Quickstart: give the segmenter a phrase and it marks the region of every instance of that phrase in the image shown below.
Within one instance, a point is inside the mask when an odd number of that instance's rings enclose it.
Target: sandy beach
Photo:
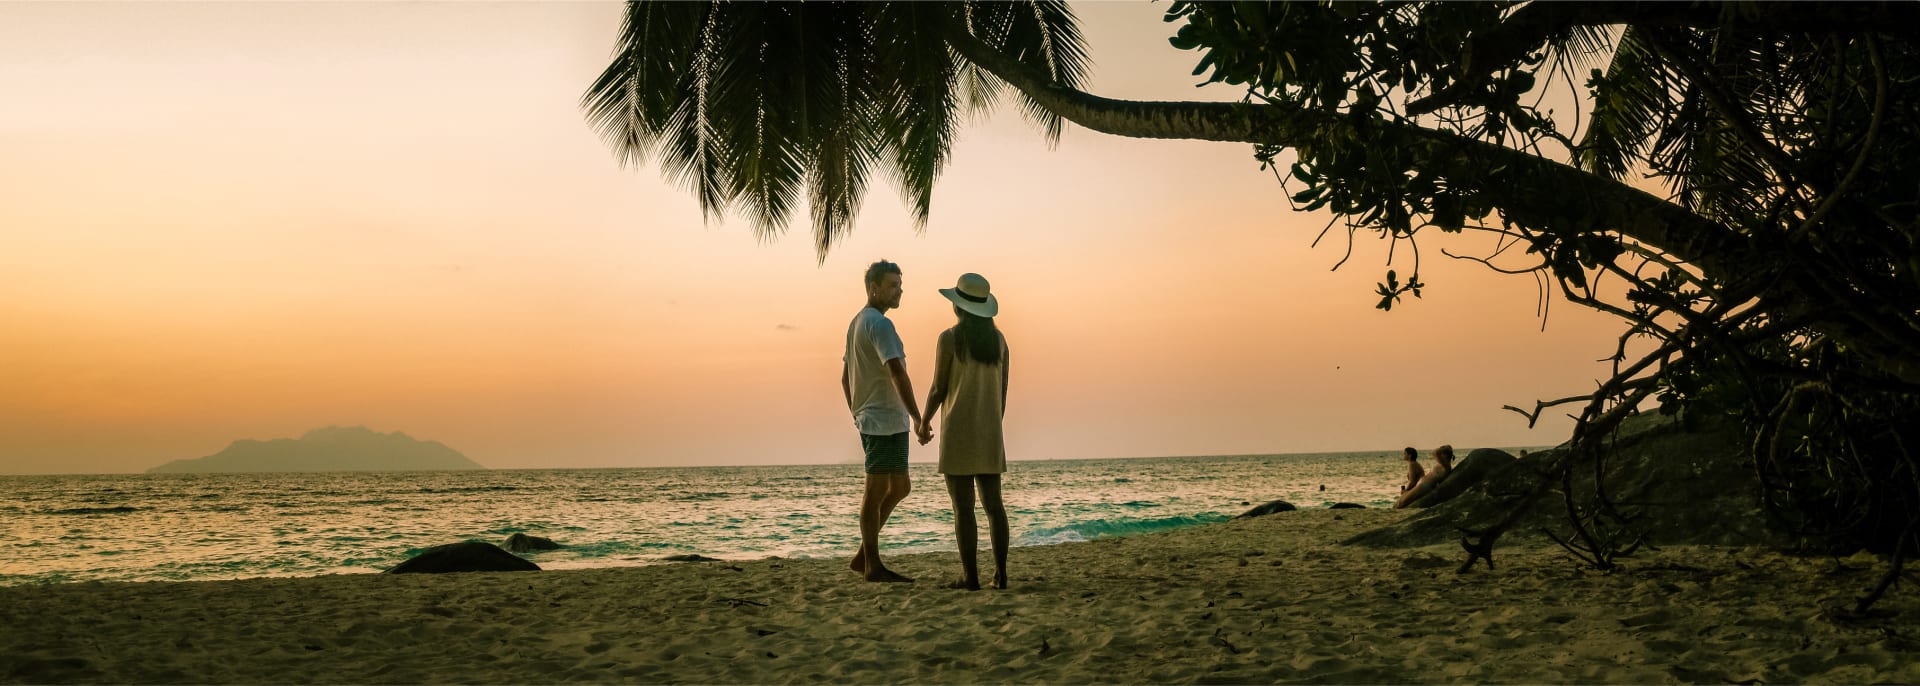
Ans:
[[[1920,598],[1908,587],[1894,589],[1871,619],[1846,619],[1836,611],[1868,588],[1883,569],[1873,558],[1805,558],[1746,548],[1673,547],[1641,554],[1611,575],[1582,570],[1556,548],[1529,543],[1498,550],[1499,569],[1456,575],[1458,548],[1375,549],[1337,545],[1338,540],[1407,516],[1392,510],[1298,511],[1154,535],[1013,550],[1011,590],[969,592],[942,587],[959,572],[953,553],[895,557],[891,563],[918,584],[864,584],[838,560],[763,560],[587,570],[441,575],[364,575],[178,583],[93,583],[0,589],[0,679],[10,682],[193,683],[453,683],[628,682],[662,683],[924,683],[1603,682],[1634,683],[1920,682]]]

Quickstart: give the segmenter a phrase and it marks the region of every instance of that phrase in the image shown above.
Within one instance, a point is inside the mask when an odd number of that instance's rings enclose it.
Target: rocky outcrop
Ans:
[[[1607,493],[1621,511],[1634,518],[1634,525],[1653,545],[1786,545],[1791,538],[1774,526],[1761,503],[1759,484],[1735,427],[1720,425],[1682,426],[1665,416],[1647,412],[1624,421],[1605,459]],[[1421,546],[1458,541],[1462,530],[1478,531],[1506,518],[1528,493],[1545,488],[1500,540],[1545,539],[1542,529],[1564,536],[1571,532],[1561,483],[1551,477],[1551,468],[1566,456],[1564,446],[1514,460],[1457,494],[1395,524],[1356,536],[1345,543],[1379,547]],[[1594,491],[1592,464],[1573,467],[1573,491],[1578,503],[1589,504]]]
[[[1366,509],[1366,505],[1348,502],[1336,502],[1326,506],[1330,509]]]
[[[522,533],[515,533],[508,538],[505,544],[507,550],[516,553],[522,553],[537,550],[550,550],[559,549],[563,546],[547,538],[527,535]]]
[[[429,548],[385,572],[390,574],[504,571],[539,571],[539,566],[489,543],[474,540]]]
[[[1244,519],[1276,513],[1293,511],[1297,509],[1294,505],[1283,500],[1274,500],[1252,508],[1241,514],[1234,517],[1234,519]]]

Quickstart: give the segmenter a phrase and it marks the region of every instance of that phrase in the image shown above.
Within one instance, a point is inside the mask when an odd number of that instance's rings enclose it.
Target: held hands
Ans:
[[[918,438],[919,445],[926,445],[932,440],[933,436],[932,430],[930,422],[924,421],[917,421],[914,432]]]

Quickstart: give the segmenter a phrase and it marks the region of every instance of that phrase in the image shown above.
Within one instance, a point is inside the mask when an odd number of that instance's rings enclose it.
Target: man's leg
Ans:
[[[857,573],[864,574],[866,570],[867,550],[869,543],[877,543],[877,534],[880,527],[877,514],[878,506],[884,499],[886,483],[884,475],[874,474],[866,474],[864,488],[859,510],[860,544],[850,564],[850,568]]]
[[[863,550],[867,564],[864,574],[868,581],[909,582],[913,580],[888,569],[878,559],[878,534],[884,528],[894,508],[911,491],[908,473],[871,474],[866,499],[875,503],[872,514],[873,524],[873,536],[865,537],[866,528],[863,516]]]
[[[904,472],[888,475],[886,496],[882,503],[880,514],[880,527],[884,528],[894,509],[911,491],[911,485],[909,475]]]
[[[883,507],[887,499],[887,492],[891,474],[867,474],[859,517],[861,544],[850,565],[853,570],[864,575],[871,569],[885,571],[884,566],[878,562],[878,535],[884,524]]]
[[[888,436],[863,434],[861,438],[866,471],[864,491],[860,507],[861,545],[848,566],[854,571],[868,577],[869,560],[878,560],[878,535],[898,501],[889,492],[893,487],[894,470],[906,470],[907,464],[908,435],[904,433]],[[880,571],[884,571],[884,565],[875,564]],[[896,475],[904,478],[905,473]]]
[[[961,586],[967,590],[979,590],[977,559],[977,528],[974,504],[975,499],[973,477],[961,475],[947,475],[945,479],[954,514],[955,530],[963,571]]]
[[[850,567],[870,581],[909,582],[913,580],[887,569],[879,557],[879,535],[893,509],[909,490],[907,470],[908,433],[883,436],[861,434],[867,472],[860,513],[861,549],[850,563]]]
[[[989,520],[990,539],[994,557],[996,570],[992,583],[992,588],[1005,589],[1008,585],[1006,566],[1010,537],[1010,527],[1002,499],[1001,476],[997,474],[976,476],[978,482],[981,502]]]

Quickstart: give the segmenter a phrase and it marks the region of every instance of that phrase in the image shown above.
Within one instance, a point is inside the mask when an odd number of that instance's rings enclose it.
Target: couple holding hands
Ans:
[[[866,484],[860,510],[861,547],[849,566],[870,582],[908,582],[912,580],[885,567],[879,556],[878,536],[896,505],[911,491],[908,470],[909,431],[924,445],[933,440],[932,415],[940,414],[939,473],[943,474],[952,504],[964,577],[955,585],[972,591],[980,588],[977,559],[976,493],[987,514],[995,566],[991,587],[1005,589],[1009,528],[1001,494],[1001,475],[1006,469],[1003,425],[1010,358],[1005,339],[993,322],[999,306],[986,279],[974,273],[960,275],[954,288],[939,290],[953,305],[957,323],[938,337],[933,381],[922,414],[904,364],[904,347],[886,311],[899,307],[903,286],[899,265],[883,260],[869,265],[865,275],[867,303],[849,325],[841,386],[860,434],[865,460]]]

